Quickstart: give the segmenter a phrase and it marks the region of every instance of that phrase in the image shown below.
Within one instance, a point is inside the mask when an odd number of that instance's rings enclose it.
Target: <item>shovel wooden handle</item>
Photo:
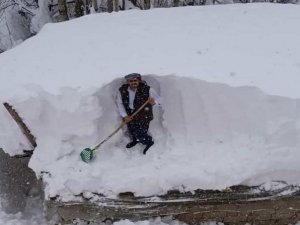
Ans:
[[[92,150],[94,151],[98,149],[102,144],[108,140],[115,134],[125,125],[127,124],[123,121],[118,128],[111,133],[108,137],[95,146]],[[134,116],[135,116],[149,103],[149,99],[140,107],[139,107],[137,111],[136,111],[131,115],[130,116],[134,118]]]

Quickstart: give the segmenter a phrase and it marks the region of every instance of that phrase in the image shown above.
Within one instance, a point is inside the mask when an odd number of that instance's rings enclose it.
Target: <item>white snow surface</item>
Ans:
[[[0,101],[11,103],[36,137],[38,145],[30,161],[30,167],[39,175],[44,174],[46,198],[57,196],[66,201],[76,199],[75,195],[82,193],[89,197],[91,193],[100,193],[113,198],[121,192],[131,191],[138,196],[147,196],[163,194],[169,190],[192,191],[196,189],[223,189],[229,186],[239,184],[253,185],[282,180],[290,184],[300,185],[300,37],[300,5],[262,4],[247,5],[239,4],[218,6],[190,7],[141,11],[136,10],[107,14],[95,14],[63,23],[45,25],[38,35],[26,41],[15,48],[0,55]],[[119,86],[124,82],[122,76],[132,72],[140,72],[143,77],[162,97],[163,103],[153,111],[155,117],[150,126],[150,131],[156,143],[146,155],[142,155],[142,145],[126,151],[125,146],[129,140],[125,128],[100,147],[93,162],[86,164],[80,160],[79,155],[84,148],[94,146],[108,136],[121,122],[114,100]],[[0,109],[0,147],[12,155],[21,153],[22,149],[30,149],[29,145],[4,108]]]

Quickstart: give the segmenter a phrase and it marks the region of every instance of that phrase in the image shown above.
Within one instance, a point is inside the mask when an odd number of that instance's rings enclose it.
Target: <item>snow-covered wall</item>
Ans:
[[[33,125],[32,132],[37,135],[38,146],[29,164],[37,173],[50,172],[51,176],[44,177],[48,184],[46,193],[50,196],[61,195],[66,201],[83,192],[97,192],[112,196],[122,192],[131,191],[139,195],[161,194],[171,189],[192,190],[199,188],[225,188],[231,185],[242,183],[254,185],[275,180],[284,180],[298,185],[299,177],[300,117],[300,101],[284,97],[268,95],[253,86],[234,87],[224,84],[207,82],[192,78],[185,78],[174,76],[162,76],[148,75],[143,78],[159,92],[163,99],[162,107],[155,107],[155,120],[151,123],[150,131],[155,140],[155,144],[146,156],[141,154],[142,146],[138,146],[131,150],[126,150],[125,145],[129,140],[124,129],[101,147],[94,162],[87,164],[80,161],[79,154],[85,147],[89,147],[104,139],[119,125],[120,121],[115,104],[116,89],[125,81],[119,78],[100,88],[83,92],[67,87],[58,96],[40,91],[37,97],[14,103],[17,109],[22,109],[23,116],[29,124]],[[255,177],[269,174],[258,182]]]

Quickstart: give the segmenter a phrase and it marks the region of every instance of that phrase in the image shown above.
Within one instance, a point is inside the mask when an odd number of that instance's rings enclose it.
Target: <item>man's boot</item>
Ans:
[[[154,143],[153,141],[152,141],[148,143],[143,151],[143,154],[147,154],[146,153],[149,149]]]
[[[126,147],[127,148],[131,148],[135,146],[138,142],[137,140],[133,140],[133,141],[127,144]]]

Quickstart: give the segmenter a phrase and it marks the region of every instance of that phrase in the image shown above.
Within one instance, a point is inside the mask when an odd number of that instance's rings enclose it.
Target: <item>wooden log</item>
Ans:
[[[12,117],[17,124],[21,130],[22,132],[30,143],[32,145],[33,149],[37,146],[36,141],[36,139],[22,119],[19,115],[18,112],[8,103],[6,102],[2,104],[4,105],[4,106]]]

